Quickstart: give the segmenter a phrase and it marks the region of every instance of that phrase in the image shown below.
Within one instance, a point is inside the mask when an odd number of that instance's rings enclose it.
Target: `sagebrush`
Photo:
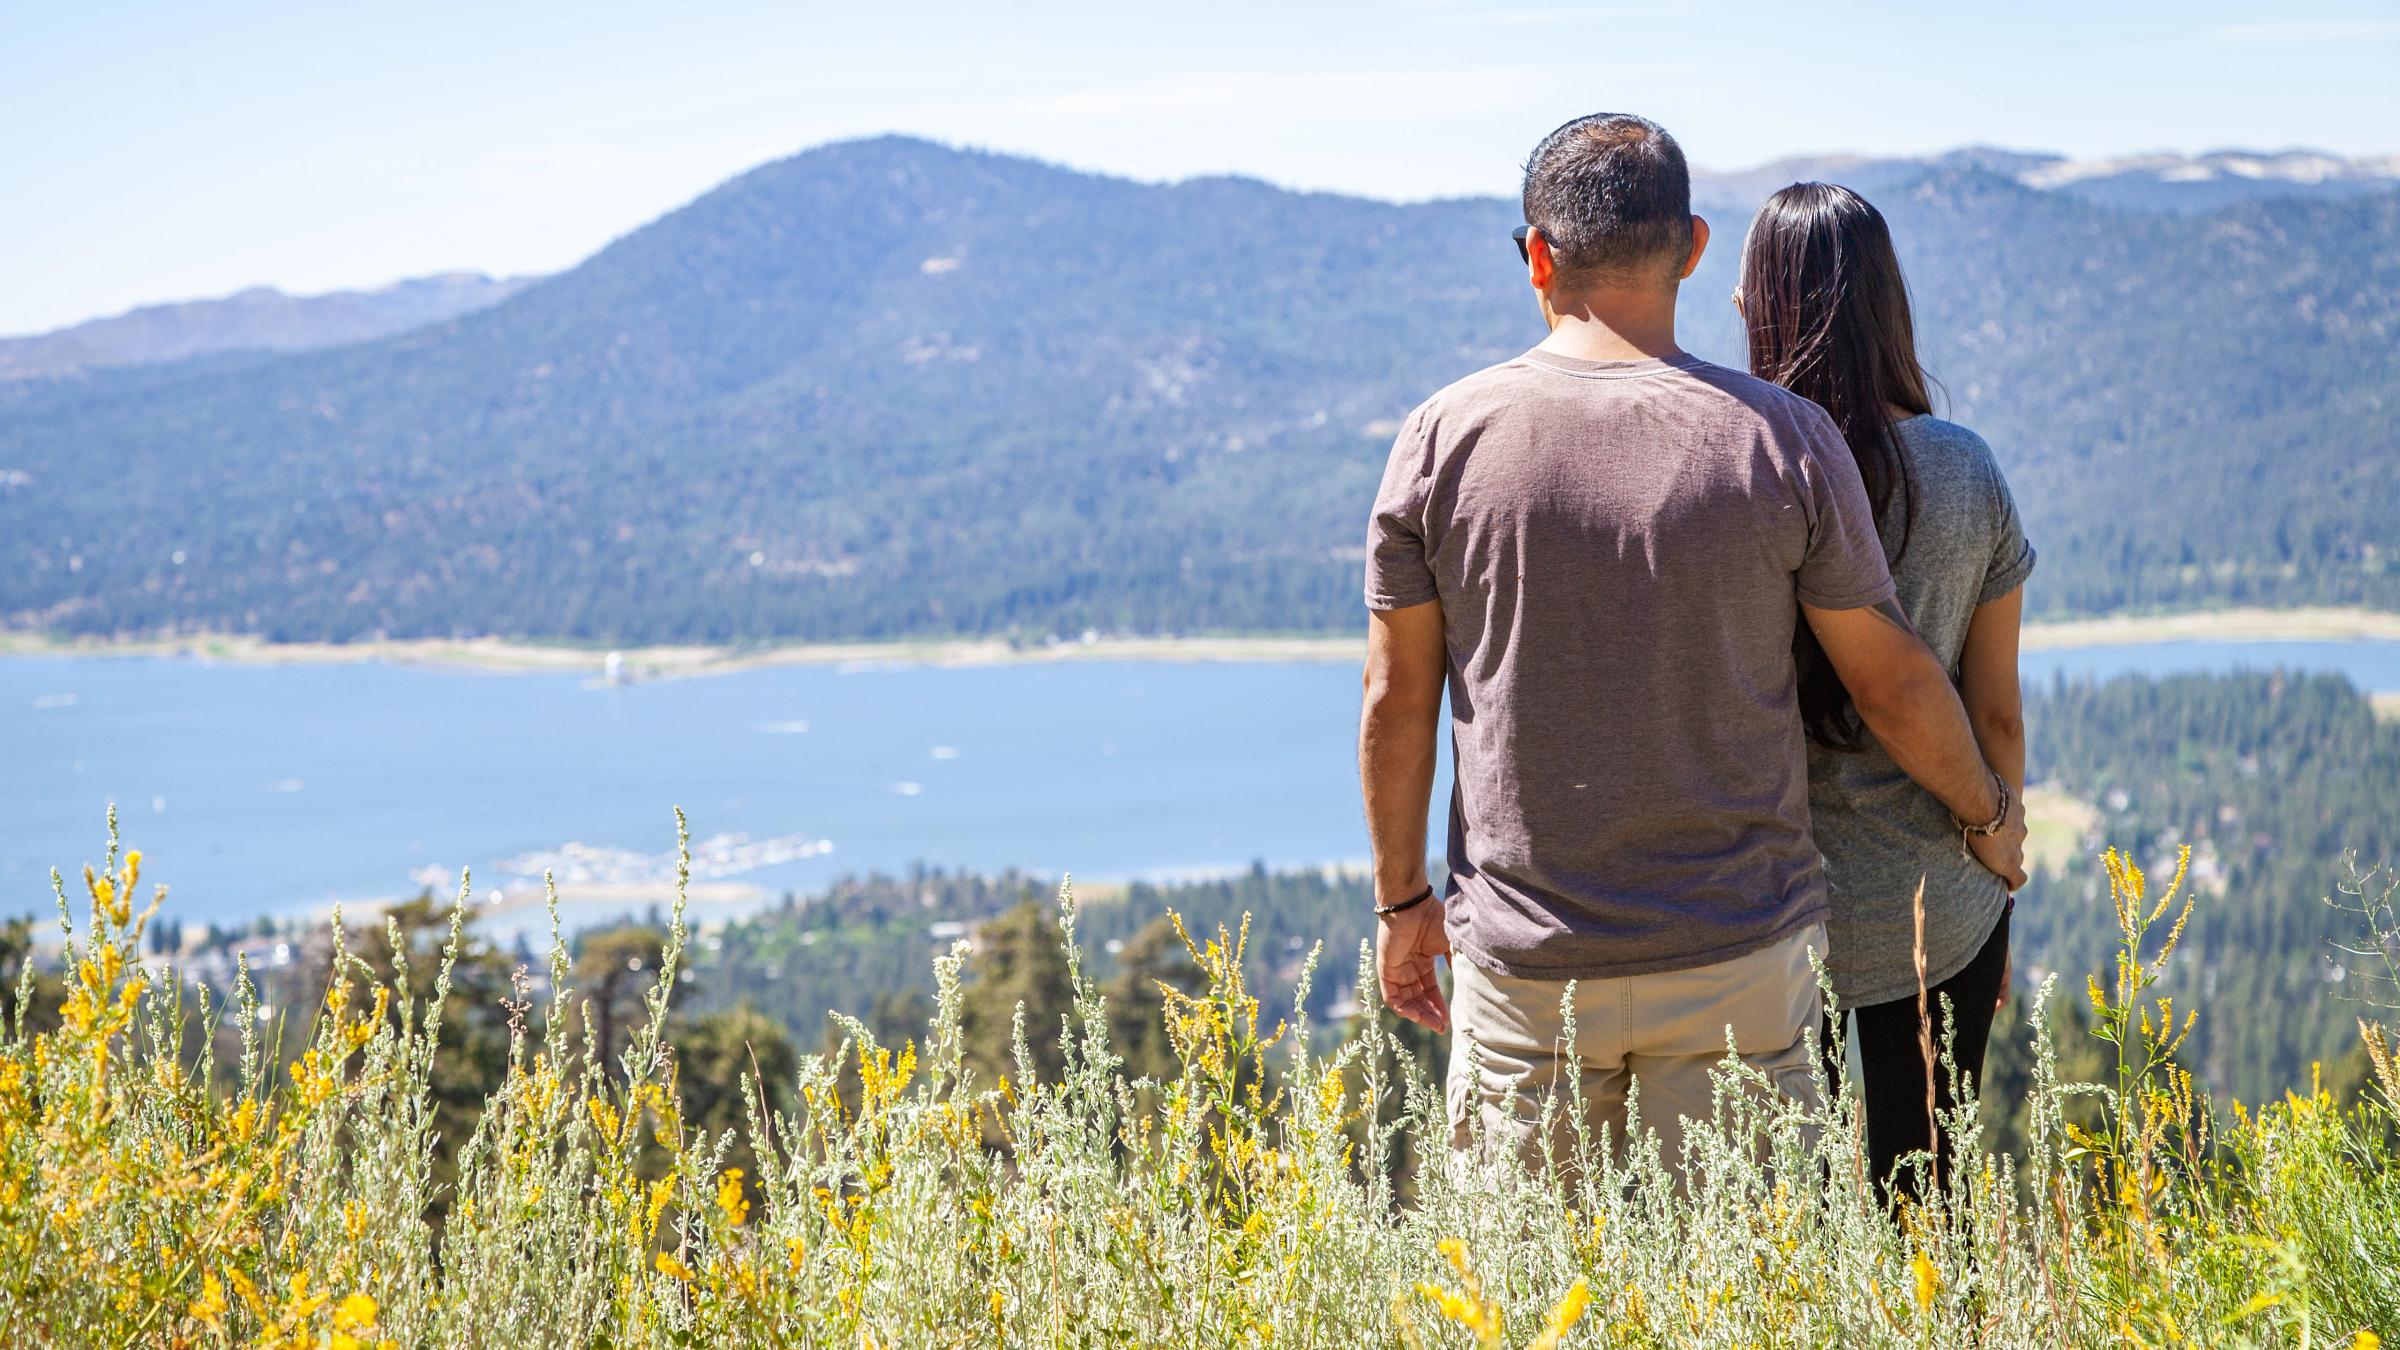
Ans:
[[[1446,1163],[1442,1092],[1394,1042],[1361,951],[1359,1013],[1338,1029],[1274,1023],[1243,978],[1238,932],[1192,944],[1206,987],[1166,993],[1174,1073],[1130,1078],[1111,1047],[1107,1009],[1076,948],[1072,892],[1058,900],[1074,1010],[1056,1026],[1013,1026],[1013,1072],[983,1082],[970,1070],[959,1019],[968,945],[937,961],[938,1005],[922,1039],[887,1047],[856,1021],[841,1051],[801,1062],[795,1111],[771,1111],[746,1073],[742,1137],[687,1127],[665,1030],[685,928],[677,905],[642,1028],[612,1063],[591,1055],[563,944],[511,1002],[507,1072],[440,1185],[429,1081],[467,890],[463,883],[432,999],[372,979],[336,924],[333,966],[299,1054],[265,1043],[248,978],[219,995],[139,964],[141,855],[116,850],[90,871],[80,923],[59,888],[67,979],[56,1021],[39,1016],[28,962],[0,1054],[0,1345],[347,1346],[1558,1346],[2272,1344],[2371,1346],[2400,1324],[2400,1178],[2393,1144],[2400,1075],[2379,1055],[2380,1084],[2352,1106],[2316,1090],[2220,1110],[2174,1060],[2193,1014],[2152,991],[2189,903],[2114,854],[2106,861],[2123,945],[2085,994],[2117,1068],[2110,1082],[2058,1082],[2043,1001],[2033,1008],[2032,1140],[2022,1162],[1970,1147],[1950,1189],[1894,1215],[1864,1177],[1856,1098],[1836,1090],[1821,1110],[1764,1095],[1728,1060],[1712,1128],[1689,1131],[1683,1182],[1601,1139],[1556,1162],[1569,1183]],[[187,1024],[242,1028],[239,1056],[187,1050]],[[1038,1040],[1054,1040],[1064,1072],[1036,1073]],[[390,929],[393,969],[417,959]]]

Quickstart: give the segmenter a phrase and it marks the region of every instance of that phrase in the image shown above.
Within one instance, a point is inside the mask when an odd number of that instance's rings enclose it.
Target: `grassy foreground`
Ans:
[[[1015,1025],[1016,1072],[982,1083],[968,1072],[959,1018],[965,946],[938,960],[939,1007],[920,1044],[880,1047],[860,1024],[842,1051],[802,1063],[796,1113],[753,1111],[742,1141],[686,1127],[664,1034],[684,932],[679,905],[643,1026],[618,1062],[594,1062],[563,948],[554,949],[546,994],[521,979],[507,1070],[445,1188],[435,1181],[430,1083],[448,980],[421,1003],[341,948],[298,1055],[267,1045],[247,979],[223,1001],[139,965],[141,855],[112,851],[68,927],[66,996],[51,1018],[35,1005],[29,962],[0,1043],[0,1345],[522,1346],[1981,1346],[2199,1343],[2371,1347],[2400,1327],[2400,1079],[2383,1032],[2364,1022],[2381,1085],[2352,1110],[2319,1093],[2220,1109],[2171,1057],[2195,1013],[2153,993],[2190,903],[2112,854],[2107,867],[2124,946],[2084,995],[2117,1068],[2105,1083],[2059,1083],[2038,1008],[2032,1146],[2023,1161],[1972,1152],[1958,1188],[1893,1218],[1866,1185],[1853,1098],[1817,1110],[1769,1096],[1733,1061],[1722,1070],[1716,1127],[1690,1131],[1683,1190],[1653,1163],[1618,1164],[1603,1140],[1578,1143],[1565,1184],[1443,1162],[1444,1104],[1371,1005],[1342,1029],[1271,1025],[1243,980],[1234,933],[1195,946],[1207,988],[1167,997],[1176,1073],[1129,1081],[1110,1047],[1107,1012],[1078,960],[1071,893],[1059,898],[1075,1011],[1058,1026]],[[187,1030],[229,1019],[242,1030],[241,1052],[220,1057]],[[1035,1040],[1055,1040],[1067,1068],[1050,1082],[1031,1071]],[[394,963],[450,962],[460,919],[447,952],[393,950]]]

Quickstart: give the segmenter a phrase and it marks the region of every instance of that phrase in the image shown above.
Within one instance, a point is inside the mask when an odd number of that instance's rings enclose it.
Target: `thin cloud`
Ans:
[[[1489,67],[1369,73],[1224,74],[1142,86],[1099,89],[920,109],[908,119],[916,123],[1067,122],[1100,118],[1182,118],[1212,114],[1268,110],[1342,120],[1380,120],[1400,115],[1506,107],[1518,100],[1525,85],[1547,73],[1540,67]]]
[[[2299,20],[2227,24],[2206,30],[2207,37],[2219,42],[2233,44],[2372,40],[2400,36],[2400,21]]]
[[[579,143],[492,152],[473,164],[472,175],[479,186],[496,189],[551,186],[661,174],[728,176],[790,152],[790,146],[747,144],[628,147],[591,143]]]
[[[1655,19],[1663,15],[1695,8],[1688,0],[1646,0],[1642,3],[1486,7],[1454,0],[1420,0],[1412,7],[1428,27],[1532,27],[1578,22],[1601,22],[1625,19]]]

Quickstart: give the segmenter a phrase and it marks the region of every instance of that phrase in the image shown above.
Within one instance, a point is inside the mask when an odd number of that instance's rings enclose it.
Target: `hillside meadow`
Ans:
[[[1922,1206],[1887,1213],[1861,1173],[1855,1099],[1816,1109],[1769,1097],[1732,1061],[1723,1070],[1713,1128],[1691,1131],[1682,1190],[1652,1161],[1620,1162],[1607,1140],[1577,1140],[1547,1180],[1442,1162],[1442,1102],[1373,1005],[1336,1028],[1270,1023],[1243,972],[1243,931],[1191,935],[1200,982],[1160,990],[1171,1068],[1129,1077],[1079,948],[1072,890],[1059,895],[1057,937],[1073,1010],[1053,1026],[1015,1018],[1005,1070],[979,1076],[963,1019],[966,944],[937,961],[935,1009],[922,1034],[894,1047],[852,1021],[843,1045],[795,1065],[796,1109],[770,1112],[748,1067],[729,1073],[752,1106],[743,1125],[713,1132],[685,1122],[693,1082],[667,1046],[685,927],[678,905],[626,1050],[603,1061],[559,943],[543,991],[521,970],[509,1003],[505,1068],[444,1183],[435,1173],[434,1067],[466,893],[438,950],[395,939],[372,966],[338,929],[321,1001],[277,1041],[245,977],[217,996],[139,963],[139,942],[165,895],[139,900],[146,861],[113,846],[70,903],[59,886],[69,974],[56,1009],[39,1009],[28,961],[0,1043],[0,1342],[12,1345],[1558,1346],[2260,1344],[2370,1347],[2400,1326],[2400,1073],[2383,1023],[2361,1019],[2378,1081],[2352,1105],[2307,1088],[2264,1103],[2212,1102],[2174,1058],[2200,1009],[2156,992],[2195,902],[2181,870],[2163,884],[2113,853],[2103,861],[2120,949],[2075,997],[2106,1052],[2098,1082],[2060,1081],[2049,987],[2031,1015],[2030,1145],[2022,1161],[1981,1151]],[[2360,894],[2362,961],[2394,952],[2390,892]],[[187,1024],[239,1026],[239,1053],[185,1052]]]

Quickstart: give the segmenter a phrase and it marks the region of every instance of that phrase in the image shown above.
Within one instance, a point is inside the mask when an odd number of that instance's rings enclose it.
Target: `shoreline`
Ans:
[[[278,643],[250,636],[199,635],[161,638],[61,639],[26,632],[0,632],[0,657],[153,657],[248,665],[382,664],[489,673],[559,673],[604,676],[613,653],[624,681],[688,678],[791,665],[959,667],[1092,661],[1223,662],[1355,662],[1363,657],[1364,637],[1292,635],[1096,639],[1027,645],[973,638],[738,646],[685,645],[608,649],[499,638],[382,640],[351,643]],[[2400,614],[2346,608],[2246,609],[2121,616],[2027,624],[2023,649],[2037,651],[2181,642],[2400,641]]]

